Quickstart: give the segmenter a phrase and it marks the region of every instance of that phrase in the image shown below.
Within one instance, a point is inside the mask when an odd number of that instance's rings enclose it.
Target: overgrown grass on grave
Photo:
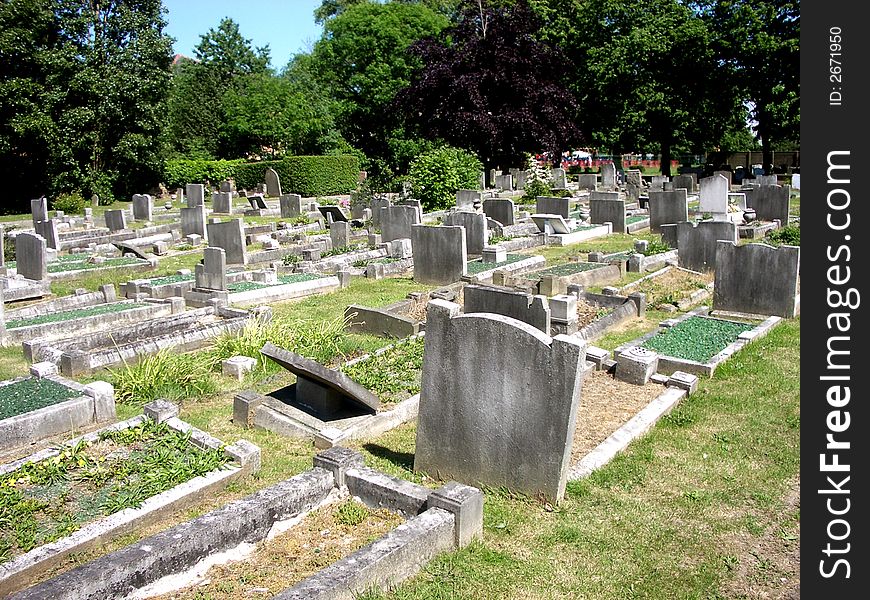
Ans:
[[[424,337],[415,337],[405,342],[396,344],[382,352],[355,363],[341,367],[342,372],[377,396],[382,404],[393,405],[420,392],[421,385],[424,342]]]

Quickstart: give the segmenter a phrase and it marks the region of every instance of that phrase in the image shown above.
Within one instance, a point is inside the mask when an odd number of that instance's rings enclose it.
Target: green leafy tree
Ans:
[[[414,197],[420,200],[424,209],[429,211],[445,209],[454,204],[457,189],[476,189],[479,184],[479,174],[483,165],[475,155],[461,149],[447,146],[441,146],[423,153],[411,163],[409,175]]]

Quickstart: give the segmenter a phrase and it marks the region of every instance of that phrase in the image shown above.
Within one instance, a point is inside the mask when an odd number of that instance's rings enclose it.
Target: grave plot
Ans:
[[[242,476],[259,469],[259,449],[243,439],[230,446],[176,418],[178,407],[162,400],[146,405],[144,414],[91,433],[0,467],[0,486],[4,491],[0,504],[0,594],[5,595],[23,589],[43,572],[65,561],[67,556],[125,534],[168,513],[190,506]]]
[[[0,276],[0,287],[2,287],[3,298],[4,302],[12,302],[40,298],[51,295],[50,282],[48,279],[39,281],[27,279],[19,275],[13,274]]]
[[[467,274],[466,279],[471,282],[487,282],[492,280],[497,270],[507,276],[520,274],[542,266],[546,262],[543,256],[505,253],[504,259],[496,262],[489,260],[484,260],[487,256],[467,262]]]
[[[639,273],[659,270],[667,264],[676,264],[678,260],[678,251],[665,241],[656,241],[636,240],[633,251],[628,251],[628,259],[626,267],[628,272],[637,272]]]
[[[219,336],[240,331],[252,320],[270,318],[271,309],[256,312],[232,308],[210,306],[186,311],[104,331],[80,335],[75,337],[49,341],[39,339],[24,341],[23,346],[25,358],[32,362],[46,361],[56,365],[65,376],[75,377],[92,374],[96,370],[120,364],[133,364],[142,358],[166,349],[179,353],[199,349],[209,345]]]
[[[634,293],[624,296],[613,293],[596,293],[571,287],[568,291],[568,295],[573,295],[577,298],[576,307],[577,323],[570,328],[567,332],[590,342],[603,335],[611,328],[615,327],[627,320],[645,316],[646,306],[646,296],[642,293]],[[614,290],[605,290],[611,292]]]
[[[127,300],[98,304],[81,308],[48,313],[19,319],[14,318],[5,320],[5,335],[0,336],[3,345],[9,345],[39,338],[46,340],[55,339],[109,329],[120,325],[134,323],[154,318],[167,316],[184,308],[169,300],[147,300],[142,302]]]
[[[569,228],[567,232],[563,233],[555,233],[547,235],[547,245],[562,246],[575,244],[584,241],[607,235],[612,233],[612,226],[606,224],[598,225],[583,224],[581,223]]]
[[[620,346],[614,351],[614,355],[640,348],[651,356],[650,360],[655,363],[655,371],[661,374],[671,374],[677,371],[710,377],[719,365],[748,343],[768,333],[783,318],[773,316],[761,321],[739,321],[708,317],[709,309],[700,307],[680,317],[662,322],[658,329]]]
[[[752,240],[764,238],[769,233],[779,228],[781,224],[776,221],[768,221],[752,220],[742,224],[738,224],[737,229],[739,239],[747,239]]]
[[[5,453],[28,446],[58,435],[66,434],[101,423],[115,421],[114,389],[106,382],[95,382],[86,386],[57,375],[57,369],[49,363],[33,365],[31,376],[0,382],[0,453]]]
[[[621,288],[621,292],[628,293],[640,292],[646,295],[648,305],[656,309],[671,312],[684,311],[710,298],[712,294],[714,277],[712,273],[702,273],[673,266],[667,266]]]
[[[60,600],[82,597],[169,598],[236,598],[265,594],[276,599],[327,598],[354,598],[369,590],[388,589],[411,576],[440,553],[461,548],[482,535],[483,493],[476,488],[452,482],[434,491],[364,466],[363,456],[346,448],[333,448],[314,457],[314,468],[197,518],[154,535],[39,584],[15,596],[19,600],[50,597]]]
[[[275,302],[317,294],[329,293],[339,288],[341,284],[336,276],[313,273],[293,273],[282,275],[278,275],[275,279],[265,278],[261,281],[254,279],[253,272],[247,272],[251,278],[237,281],[227,284],[228,299],[230,304],[237,307],[247,307]]]
[[[50,280],[60,280],[78,277],[85,272],[110,272],[118,269],[125,268],[140,270],[148,270],[155,266],[147,260],[128,256],[102,257],[84,253],[76,253],[67,255],[60,255],[53,261],[48,263],[46,267],[47,273]],[[5,264],[10,271],[14,271],[17,265],[16,261],[10,261]]]
[[[130,299],[136,298],[136,294],[143,294],[148,298],[163,299],[178,296],[183,296],[195,287],[195,275],[186,268],[174,274],[146,279],[135,279],[119,285],[121,295]],[[246,275],[246,270],[242,267],[227,268],[226,274],[228,284],[246,280],[251,275]]]
[[[534,292],[548,296],[552,296],[566,293],[568,286],[574,284],[587,286],[600,285],[606,285],[618,281],[621,276],[621,271],[618,266],[611,264],[578,261],[572,262],[522,274],[517,278],[524,280],[538,291]]]
[[[233,422],[244,427],[259,427],[292,437],[312,439],[318,447],[327,448],[349,439],[378,435],[416,417],[418,408],[423,347],[422,333],[346,363],[339,369],[330,369],[314,361],[267,343],[262,350],[263,354],[297,376],[295,383],[266,395],[250,391],[237,395],[234,400]]]
[[[634,233],[650,227],[650,218],[648,214],[636,214],[632,215],[627,215],[626,220],[626,233]]]

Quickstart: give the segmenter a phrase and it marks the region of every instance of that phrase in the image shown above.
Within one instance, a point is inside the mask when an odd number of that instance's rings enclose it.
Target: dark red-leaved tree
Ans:
[[[417,125],[425,136],[476,152],[487,168],[522,166],[523,153],[553,152],[557,156],[583,139],[576,125],[578,105],[563,83],[566,70],[561,52],[535,39],[541,23],[525,0],[502,6],[482,0],[465,0],[458,23],[442,33],[438,39],[427,38],[413,44],[409,51],[423,59],[424,67],[408,86],[397,95],[396,104],[410,123]]]

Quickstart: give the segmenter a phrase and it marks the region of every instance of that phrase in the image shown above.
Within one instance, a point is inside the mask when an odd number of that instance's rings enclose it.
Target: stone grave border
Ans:
[[[563,246],[570,245],[591,239],[611,234],[612,232],[612,223],[607,223],[579,231],[575,231],[567,234],[550,234],[546,235],[546,245],[559,246]]]
[[[663,252],[647,256],[640,253],[634,253],[630,255],[627,264],[627,272],[638,272],[655,271],[670,263],[676,264],[678,260],[678,249],[672,249]]]
[[[37,281],[27,279],[23,277],[15,275],[2,275],[0,279],[5,280],[5,286],[3,289],[3,298],[5,303],[44,297],[51,295],[50,280]],[[0,269],[5,269],[5,267],[0,267]]]
[[[195,506],[233,481],[260,470],[260,448],[243,439],[227,446],[221,441],[178,418],[178,407],[170,402],[159,400],[145,405],[143,414],[70,440],[59,446],[41,451],[24,458],[0,466],[0,474],[10,473],[25,464],[43,461],[58,455],[64,448],[73,446],[81,440],[95,442],[103,431],[117,431],[132,428],[150,418],[182,433],[190,433],[190,444],[203,449],[224,449],[235,464],[192,479],[145,500],[139,508],[128,508],[90,523],[66,537],[38,547],[0,566],[0,594],[4,595],[23,589],[39,574],[60,564],[71,553],[78,553],[154,522],[167,515],[182,509]],[[75,589],[71,593],[78,594],[80,590]]]
[[[86,269],[72,270],[53,273],[49,272],[48,277],[49,281],[57,281],[76,278],[83,274],[89,274],[93,273],[102,274],[110,273],[116,271],[126,269],[133,271],[149,271],[155,269],[158,263],[157,258],[146,260],[147,259],[135,258],[137,262],[121,265],[113,265]]]
[[[567,293],[568,285],[594,286],[611,284],[619,281],[623,274],[623,269],[616,263],[600,263],[590,262],[596,267],[563,276],[548,274],[536,276],[536,279],[528,278],[523,278],[537,288],[537,293],[549,296]],[[527,275],[535,275],[538,271],[533,271]]]
[[[360,333],[400,339],[418,334],[425,329],[425,322],[414,320],[399,313],[410,306],[416,301],[410,298],[393,303],[381,308],[375,308],[352,304],[345,309],[344,316],[348,323],[344,330],[353,333]],[[355,312],[357,316],[352,316]]]
[[[343,444],[347,441],[380,435],[417,417],[419,406],[420,394],[418,393],[398,403],[390,409],[373,414],[350,418],[341,428],[325,422],[299,409],[285,404],[266,395],[248,389],[234,397],[233,414],[233,422],[238,425],[261,428],[286,436],[313,440],[317,448],[326,449]],[[425,336],[425,331],[402,339],[394,343],[346,362],[343,366],[349,366],[369,359],[416,338]]]
[[[337,276],[322,276],[316,279],[291,283],[283,283],[241,292],[229,292],[228,297],[229,303],[236,307],[249,307],[267,303],[278,302],[312,295],[329,293],[340,288],[340,282]]]
[[[82,594],[96,597],[126,595],[169,578],[189,576],[223,560],[229,552],[261,542],[298,524],[311,511],[349,497],[355,497],[370,507],[387,509],[405,518],[404,522],[375,541],[277,594],[275,600],[349,598],[374,587],[386,589],[413,575],[438,554],[462,548],[483,532],[483,493],[476,488],[452,482],[433,490],[364,466],[363,455],[346,448],[332,448],[313,457],[313,468],[194,519],[147,538],[53,578],[20,594],[19,599],[47,597],[72,600]]]
[[[715,282],[710,282],[705,288],[696,290],[692,292],[686,297],[679,300],[673,310],[687,310],[700,302],[712,297]],[[681,267],[669,264],[643,277],[620,288],[620,291],[624,292],[629,291],[643,282],[647,280],[661,276],[673,270],[677,270],[699,275],[703,275],[702,273]],[[655,310],[663,310],[657,305]]]
[[[471,275],[466,275],[462,277],[462,281],[473,283],[490,282],[497,271],[508,275],[512,275],[529,272],[546,263],[546,259],[540,255],[530,255],[528,258],[510,263],[492,263],[493,267],[484,271]]]
[[[635,233],[640,230],[649,229],[650,225],[650,219],[648,215],[642,220],[637,221],[630,223],[626,222],[626,233],[629,234]],[[627,219],[632,216],[641,216],[639,215],[627,215]]]
[[[33,378],[50,380],[60,385],[78,391],[81,395],[55,404],[0,420],[0,453],[6,454],[31,444],[40,442],[57,435],[67,434],[99,423],[113,421],[116,417],[114,395],[114,390],[108,382],[97,381],[86,386],[56,374],[56,369],[51,369],[47,374],[43,374],[47,366],[44,362],[41,368],[31,368],[31,376],[24,376],[0,382],[0,388]]]
[[[73,295],[58,298],[24,307],[5,311],[5,320],[25,319],[56,312],[85,308],[101,304],[113,302],[117,299],[114,284],[100,285],[99,291],[89,292],[82,288],[76,289]]]
[[[658,353],[658,360],[657,373],[668,375],[678,371],[700,376],[711,377],[718,366],[747,344],[765,335],[783,320],[780,316],[769,316],[749,330],[739,334],[738,338],[704,363],[673,357]],[[692,310],[676,318],[662,321],[657,329],[619,346],[614,351],[615,356],[630,348],[640,346],[646,341],[673,326],[687,319],[697,316],[722,321],[730,321],[721,317],[710,316],[710,308],[702,306]]]

